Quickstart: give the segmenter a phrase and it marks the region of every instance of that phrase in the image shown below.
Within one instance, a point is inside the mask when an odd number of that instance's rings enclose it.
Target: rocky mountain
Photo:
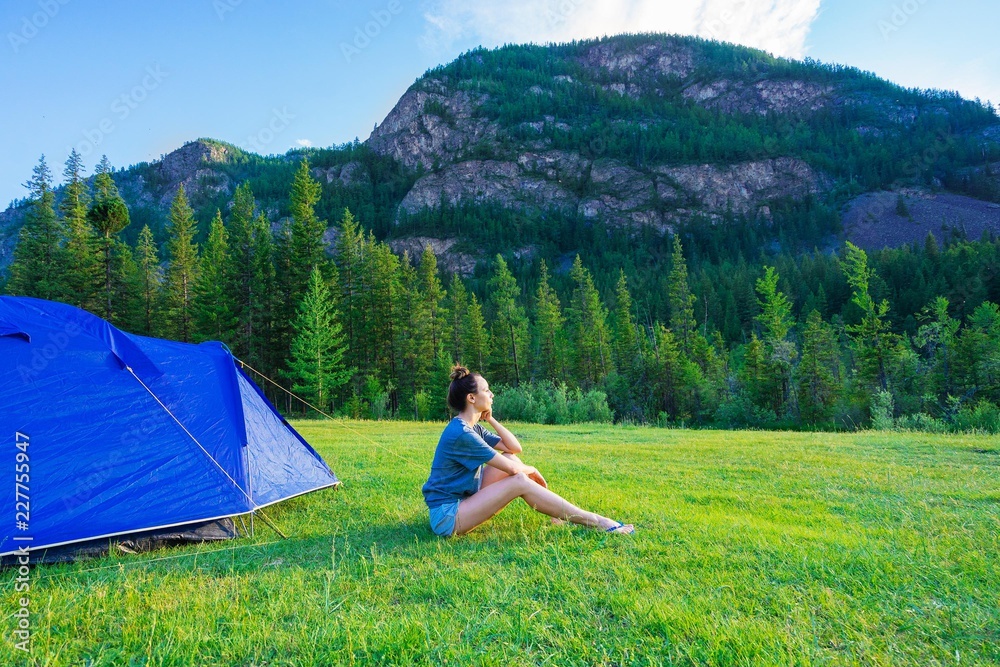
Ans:
[[[170,201],[182,183],[203,222],[226,204],[237,184],[249,179],[263,211],[278,225],[284,215],[292,165],[305,154],[324,188],[319,212],[334,223],[346,205],[398,249],[414,250],[428,240],[450,259],[452,269],[471,273],[478,257],[463,246],[459,224],[443,230],[435,221],[482,208],[534,220],[520,248],[502,248],[516,254],[532,244],[539,228],[555,218],[583,226],[599,223],[614,231],[664,234],[680,227],[725,225],[737,221],[779,231],[792,222],[816,237],[840,233],[836,219],[870,248],[961,228],[1000,232],[999,212],[980,200],[1000,200],[1000,169],[1000,121],[992,109],[945,92],[907,90],[852,68],[778,59],[759,51],[692,38],[660,35],[628,35],[554,46],[520,46],[474,50],[418,79],[362,145],[295,151],[280,157],[260,157],[211,139],[192,142],[158,160],[114,173],[137,227],[148,222],[160,235]],[[911,226],[913,234],[901,233],[894,208],[900,191],[913,201],[913,217],[930,221],[939,218],[937,206],[947,207],[947,230],[929,222]],[[7,263],[23,211],[17,206],[0,214],[0,267]]]

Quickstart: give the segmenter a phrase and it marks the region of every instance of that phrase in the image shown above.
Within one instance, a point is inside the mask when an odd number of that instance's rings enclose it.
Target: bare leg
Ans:
[[[508,473],[491,466],[484,466],[480,488],[480,490],[496,482],[509,477]],[[503,453],[503,456],[516,462],[521,463],[521,461],[516,455],[509,453]],[[563,525],[565,521],[557,517],[552,517],[551,522],[555,525]]]
[[[456,522],[455,535],[464,534],[492,517],[517,497],[522,497],[535,510],[553,517],[590,527],[608,529],[618,526],[617,522],[594,513],[583,510],[569,503],[553,492],[534,482],[521,472],[493,482],[472,496],[463,500],[459,506]],[[631,532],[631,525],[628,529],[620,532]]]
[[[484,465],[480,487],[481,490],[496,482],[509,477],[508,473],[488,465]],[[508,453],[502,453],[503,456],[516,462],[521,463],[520,459],[516,455]]]

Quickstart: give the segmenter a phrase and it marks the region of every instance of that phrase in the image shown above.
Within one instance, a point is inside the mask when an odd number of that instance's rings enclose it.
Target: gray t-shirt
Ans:
[[[456,416],[445,428],[440,438],[434,457],[429,478],[422,489],[427,507],[432,508],[471,496],[479,490],[481,479],[481,466],[493,458],[497,453],[493,448],[503,440],[499,436],[485,429],[478,423],[474,426],[470,426]]]

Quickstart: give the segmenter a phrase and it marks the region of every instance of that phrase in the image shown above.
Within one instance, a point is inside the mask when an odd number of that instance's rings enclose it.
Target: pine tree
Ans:
[[[97,310],[96,297],[101,284],[99,272],[96,242],[93,230],[87,220],[89,193],[83,178],[83,161],[79,153],[73,149],[65,164],[63,197],[59,207],[61,211],[67,234],[65,249],[66,255],[66,271],[63,277],[64,297],[68,303],[90,310]]]
[[[831,326],[823,322],[819,311],[814,309],[808,316],[803,332],[802,357],[796,371],[799,414],[804,423],[814,425],[824,423],[829,419],[840,388],[840,365],[839,348],[835,332]]]
[[[275,245],[270,223],[264,214],[260,213],[253,221],[251,228],[252,241],[250,286],[248,290],[249,312],[244,314],[246,320],[247,350],[247,362],[276,375],[282,356],[274,345],[277,335],[274,320],[276,309],[275,301],[278,294],[275,264]]]
[[[689,287],[687,267],[679,234],[674,234],[673,241],[672,266],[668,279],[668,298],[670,309],[670,327],[678,339],[681,349],[686,352],[690,350],[692,343],[692,336],[696,329],[696,322],[694,316],[694,308],[695,298]]]
[[[649,352],[650,384],[651,403],[658,416],[662,411],[670,421],[683,421],[691,418],[691,388],[694,383],[691,376],[696,367],[686,360],[680,348],[678,340],[672,331],[658,322],[653,326],[653,344]]]
[[[641,352],[639,345],[639,339],[636,332],[636,324],[632,313],[633,303],[624,270],[620,268],[618,281],[616,285],[616,302],[613,333],[614,343],[614,364],[620,373],[629,378],[633,378],[638,368]]]
[[[158,250],[151,230],[148,225],[144,225],[139,235],[135,250],[134,264],[137,268],[137,306],[132,326],[137,333],[145,335],[153,335],[157,332],[159,316],[158,308],[161,300],[162,278],[159,262]]]
[[[362,288],[362,305],[366,317],[360,335],[368,341],[367,349],[370,356],[363,367],[370,370],[369,374],[377,378],[389,396],[389,410],[394,412],[398,409],[399,367],[399,355],[401,340],[406,331],[400,327],[399,298],[401,290],[401,268],[399,259],[386,244],[376,241],[373,234],[369,232],[361,270],[365,283]]]
[[[559,299],[555,291],[550,285],[547,265],[543,259],[541,263],[539,283],[536,291],[535,304],[535,364],[537,377],[555,382],[565,381],[564,342],[563,338],[565,321]]]
[[[412,404],[414,411],[414,418],[419,419],[420,415],[416,401],[417,394],[429,388],[429,382],[437,350],[432,343],[432,321],[429,306],[421,290],[420,277],[411,263],[408,252],[404,252],[400,265],[400,283],[398,312],[402,318],[399,340],[400,346],[399,356],[402,366],[398,385],[406,394],[402,401],[403,405]]]
[[[743,364],[738,374],[738,379],[753,404],[759,407],[770,410],[777,415],[776,406],[780,408],[781,398],[781,378],[776,375],[764,343],[757,337],[756,333],[751,333],[751,339],[744,348]]]
[[[366,241],[360,225],[349,209],[345,208],[338,228],[335,262],[338,269],[340,298],[340,316],[348,345],[348,357],[351,364],[363,368],[370,357],[367,351],[367,341],[361,335],[365,318],[362,302],[362,293],[365,282],[362,275],[362,267]]]
[[[323,235],[326,230],[326,224],[316,216],[315,207],[319,200],[321,192],[321,186],[310,174],[308,159],[302,159],[294,177],[291,189],[291,221],[289,231],[290,255],[291,259],[288,278],[290,285],[289,293],[295,303],[299,302],[308,285],[313,267],[324,267],[326,263]]]
[[[124,271],[120,261],[116,261],[124,256],[121,242],[117,237],[130,223],[129,211],[124,201],[119,195],[105,156],[94,179],[95,198],[87,213],[87,219],[96,231],[98,238],[101,305],[102,315],[110,321],[121,322],[121,310],[126,306],[116,300],[116,294],[120,294],[124,289],[122,283]]]
[[[524,366],[528,339],[528,322],[523,308],[518,302],[521,296],[521,292],[514,277],[503,258],[498,253],[494,272],[488,282],[489,302],[493,315],[493,325],[491,338],[495,347],[491,360],[492,364],[492,372],[498,383],[508,383],[519,385],[522,375],[526,375]]]
[[[925,393],[934,393],[943,398],[956,393],[956,387],[954,373],[954,360],[956,336],[961,323],[948,314],[949,300],[942,296],[938,296],[921,312],[921,317],[926,323],[919,327],[913,342],[926,354],[928,367],[925,372],[924,383]]]
[[[847,254],[845,265],[848,283],[853,290],[850,301],[862,311],[862,321],[856,325],[848,325],[847,331],[851,334],[858,364],[858,375],[864,381],[883,391],[888,391],[890,378],[894,370],[895,363],[900,357],[899,336],[891,332],[888,318],[889,304],[887,300],[876,303],[870,293],[870,283],[876,272],[868,266],[867,253],[847,241]]]
[[[138,320],[141,311],[140,292],[140,275],[133,250],[129,245],[120,240],[115,240],[112,251],[112,263],[113,267],[111,301],[113,305],[112,317],[110,321],[118,327],[131,328],[132,323]]]
[[[581,258],[577,254],[570,272],[570,277],[574,286],[571,298],[566,310],[569,338],[574,351],[575,371],[576,380],[585,388],[591,388],[599,384],[611,370],[610,347],[610,337],[607,325],[607,311],[601,302],[590,273],[582,264]]]
[[[785,295],[777,287],[779,276],[774,267],[765,266],[764,275],[756,281],[756,290],[759,296],[758,301],[761,311],[756,319],[763,327],[766,371],[774,382],[768,382],[768,391],[774,393],[766,400],[766,405],[778,415],[783,413],[782,407],[790,398],[792,366],[797,356],[795,345],[787,339],[792,323],[791,304]]]
[[[464,359],[472,364],[471,369],[475,371],[481,372],[485,369],[489,351],[492,345],[480,303],[474,293],[471,293],[469,302],[465,336],[466,343],[464,347],[465,351]]]
[[[345,368],[343,360],[346,349],[345,340],[335,314],[330,293],[319,267],[315,266],[312,270],[306,292],[298,308],[293,328],[295,333],[290,351],[289,376],[293,381],[292,390],[303,394],[306,399],[324,411],[330,410],[335,392],[349,381],[355,369]]]
[[[107,155],[103,155],[95,169],[94,190],[95,199],[107,199],[120,196],[116,185],[112,177],[113,173],[113,169]],[[97,178],[103,175],[109,176],[105,179]]]
[[[444,291],[438,273],[438,267],[437,258],[430,245],[425,245],[418,267],[418,288],[429,319],[428,325],[431,346],[435,353],[443,342],[443,333],[445,321],[445,315],[442,304],[444,297]]]
[[[956,342],[956,364],[955,373],[959,382],[981,397],[996,403],[1000,403],[1000,305],[987,301],[980,305],[969,315],[967,325],[960,333]]]
[[[463,282],[458,273],[453,273],[447,292],[445,308],[448,320],[448,332],[449,356],[452,362],[466,365],[466,346],[465,342],[469,305],[469,295]]]
[[[200,269],[195,284],[195,301],[194,324],[197,339],[225,341],[229,340],[236,328],[235,308],[230,296],[228,236],[219,210],[212,221],[208,237],[200,262]]]
[[[250,342],[255,326],[253,315],[255,295],[252,290],[254,271],[254,246],[253,231],[255,202],[253,193],[247,181],[236,187],[228,214],[226,227],[229,250],[227,260],[228,264],[225,277],[225,287],[233,308],[234,329],[229,337],[231,348],[236,356],[248,360]]]
[[[65,292],[61,281],[65,270],[66,261],[63,243],[65,235],[63,227],[55,214],[51,174],[43,154],[33,170],[33,177],[24,185],[29,191],[31,200],[24,224],[20,232],[10,271],[10,277],[7,288],[10,293],[49,299],[57,299]]]
[[[607,391],[609,403],[614,410],[623,420],[633,421],[643,421],[650,407],[648,392],[645,388],[646,358],[643,348],[644,336],[640,337],[640,332],[633,315],[633,303],[624,271],[620,269],[615,292],[616,296],[612,332],[612,355],[615,372],[609,375],[604,384]]]
[[[785,294],[777,289],[779,276],[774,267],[765,266],[763,276],[757,280],[756,289],[759,296],[758,301],[761,311],[755,319],[760,323],[764,331],[764,339],[769,341],[776,342],[784,341],[792,326],[791,305]]]
[[[193,218],[193,211],[188,203],[182,184],[173,200],[169,217],[167,249],[168,261],[164,284],[164,317],[167,335],[183,342],[190,342],[194,336],[195,286],[199,272],[198,247],[194,240],[196,224]]]
[[[315,207],[319,200],[321,192],[320,184],[310,175],[308,159],[302,159],[294,177],[290,194],[290,206],[291,220],[280,239],[278,276],[281,280],[281,293],[278,301],[279,311],[276,326],[276,341],[278,349],[288,349],[292,333],[290,325],[296,315],[294,305],[300,303],[309,282],[312,268],[319,267],[328,278],[331,265],[326,262],[323,236],[326,229],[325,223],[316,216]]]

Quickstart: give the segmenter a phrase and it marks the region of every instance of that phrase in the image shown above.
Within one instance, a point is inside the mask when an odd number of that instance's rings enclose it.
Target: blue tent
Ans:
[[[209,521],[251,512],[273,503],[339,483],[333,472],[310,445],[285,421],[221,343],[187,344],[126,334],[100,318],[72,306],[31,298],[0,297],[0,464],[10,474],[0,505],[0,557],[26,547],[33,550]]]

